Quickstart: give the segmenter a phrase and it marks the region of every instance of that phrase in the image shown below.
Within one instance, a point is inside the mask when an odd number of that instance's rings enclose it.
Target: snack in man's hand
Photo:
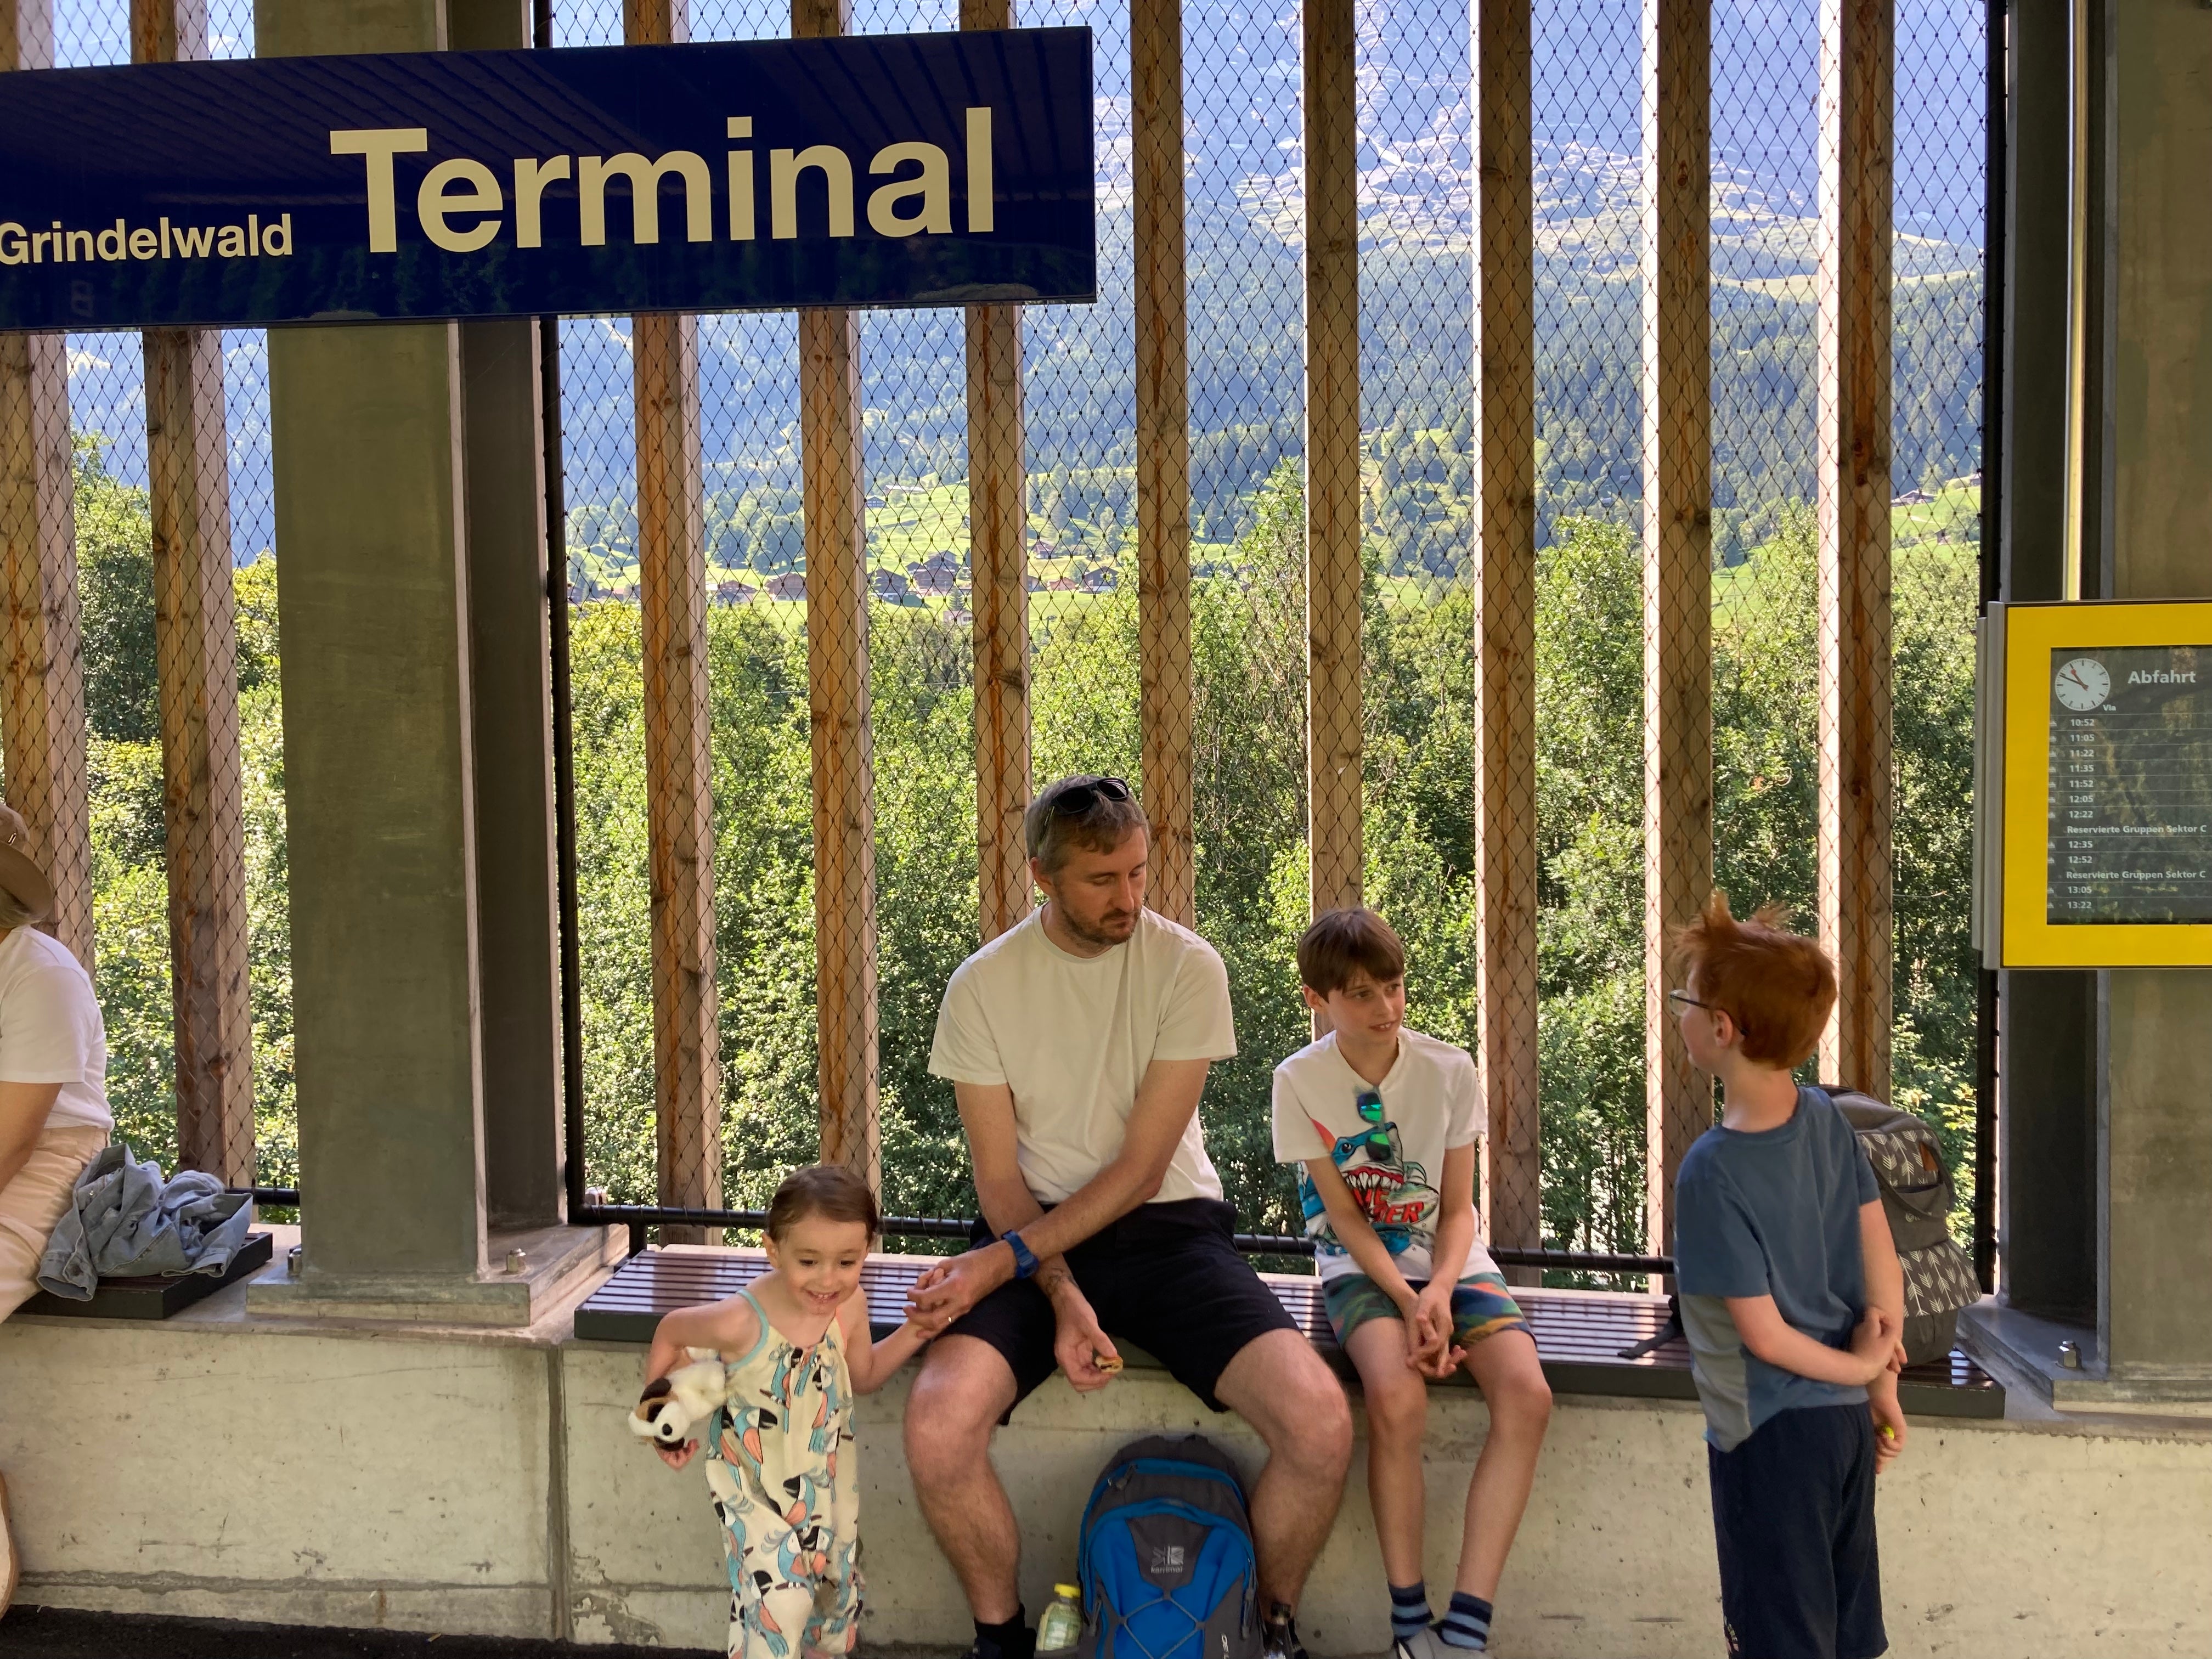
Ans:
[[[1120,1355],[1094,1350],[1092,1355],[1093,1364],[1099,1371],[1109,1375],[1118,1374],[1123,1368],[1123,1362]]]

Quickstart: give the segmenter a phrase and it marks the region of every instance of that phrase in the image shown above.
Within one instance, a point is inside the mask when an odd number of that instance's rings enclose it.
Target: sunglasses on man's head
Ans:
[[[1079,817],[1087,812],[1100,800],[1120,803],[1133,799],[1133,793],[1126,780],[1113,776],[1103,776],[1089,782],[1071,786],[1054,797],[1051,811],[1058,817]]]

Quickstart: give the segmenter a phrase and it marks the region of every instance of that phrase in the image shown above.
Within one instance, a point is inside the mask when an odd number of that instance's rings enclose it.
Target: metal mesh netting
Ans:
[[[1287,1188],[1265,1145],[1267,1062],[1303,1038],[1287,946],[1308,914],[1309,656],[1360,641],[1364,834],[1351,842],[1370,899],[1396,920],[1414,947],[1413,1019],[1471,1047],[1478,1042],[1474,686],[1464,647],[1476,602],[1472,542],[1480,524],[1468,264],[1474,230],[1468,162],[1475,112],[1466,14],[1382,0],[1359,6],[1355,165],[1361,386],[1357,459],[1360,595],[1348,633],[1342,607],[1310,611],[1306,163],[1301,13],[1211,6],[1185,15],[1182,74],[1188,306],[1190,650],[1198,922],[1228,958],[1249,1061],[1223,1066],[1208,1092],[1208,1133],[1248,1225],[1287,1222]],[[1534,960],[1520,978],[1541,987],[1542,1231],[1546,1243],[1631,1249],[1644,1242],[1642,9],[1626,0],[1558,0],[1534,9],[1530,112],[1536,567],[1528,592],[1498,594],[1533,615],[1534,775],[1524,783],[1500,741],[1492,860],[1507,875],[1533,864],[1540,897]],[[1814,650],[1819,25],[1811,4],[1717,8],[1712,26],[1711,529],[1717,877],[1743,903],[1768,896],[1813,913],[1817,775]],[[894,1209],[942,1211],[967,1202],[949,1092],[924,1075],[927,1035],[943,978],[975,937],[967,411],[957,313],[866,314],[860,325],[886,1195]],[[1087,23],[1097,33],[1102,303],[1021,315],[1030,716],[1038,781],[1073,770],[1143,771],[1139,684],[1167,642],[1147,625],[1137,575],[1143,412],[1136,408],[1133,300],[1146,279],[1135,240],[1135,114],[1127,14],[1117,7],[1024,6],[1021,24]],[[1901,467],[1977,443],[1978,8],[1905,6],[1899,18],[1898,416]],[[726,1152],[732,1183],[760,1181],[805,1152],[815,1059],[806,981],[812,952],[797,924],[811,846],[801,803],[798,689],[804,652],[771,629],[736,680],[778,703],[781,761],[756,742],[753,771],[717,769],[718,883],[729,875],[728,787],[747,790],[752,847],[780,874],[792,932],[763,925],[764,904],[733,931],[726,890],[720,934],[726,1000],[740,983],[777,988],[725,1012]],[[708,545],[757,591],[726,606],[753,626],[788,613],[804,556],[789,319],[744,319],[729,353],[753,370],[708,396]],[[1899,1073],[1956,968],[1925,957],[1899,992]],[[860,7],[857,30],[953,27],[951,8]],[[1942,329],[1908,325],[1928,271],[1953,277]],[[1908,781],[1899,841],[1945,828]],[[1911,221],[1914,190],[1932,191],[1951,216],[1933,234]],[[623,446],[571,456],[572,539],[585,510],[574,481]],[[781,18],[718,16],[714,33],[780,33]],[[714,468],[737,464],[748,496],[714,506]],[[1948,1122],[1971,1113],[1955,1075],[1936,1085]],[[1946,618],[1926,648],[1955,652],[1964,629]],[[584,441],[572,346],[570,446]],[[1899,757],[1899,777],[1955,758]],[[1909,649],[1911,601],[1900,592],[1899,653]],[[727,953],[745,949],[757,967],[731,973]],[[1970,1024],[1941,1016],[1963,1052]]]
[[[968,736],[966,422],[960,312],[720,316],[696,321],[699,495],[713,814],[712,940],[719,1086],[700,1067],[685,1084],[686,1131],[656,1140],[651,917],[646,755],[667,732],[650,730],[640,658],[639,459],[631,410],[638,327],[629,318],[565,323],[562,370],[584,936],[588,1169],[617,1200],[763,1204],[781,1171],[817,1152],[867,1162],[878,1111],[866,1054],[878,1022],[886,1032],[880,1096],[890,1208],[968,1210],[963,1177],[946,1155],[956,1122],[948,1104],[915,1098],[938,988],[975,936],[973,744]],[[691,40],[776,37],[792,32],[788,6],[696,6],[688,21]],[[951,9],[861,6],[851,21],[855,33],[951,27]],[[619,40],[620,9],[564,9],[556,25],[562,45]],[[820,397],[811,425],[802,417],[802,351],[812,354]],[[847,1144],[817,1143],[825,1080]],[[811,495],[805,453],[809,429],[820,440]],[[720,1148],[711,1170],[699,1158],[709,1133]],[[810,732],[826,736],[818,770]],[[933,1195],[932,1174],[959,1184]]]
[[[1543,999],[1539,1041],[1543,1242],[1578,1249],[1632,1249],[1641,1243],[1644,1145],[1644,847],[1643,354],[1650,297],[1645,291],[1647,91],[1641,7],[1553,0],[1535,8],[1532,98],[1535,179],[1536,479],[1534,836],[1540,872],[1536,975]]]
[[[1893,204],[1892,532],[1892,720],[1896,754],[1891,1101],[1936,1124],[1966,1195],[1975,1152],[1977,971],[1964,896],[1971,886],[1974,633],[1980,582],[1983,420],[1987,5],[1981,0],[1918,0],[1900,7],[1893,100],[1897,164]]]
[[[571,318],[562,322],[561,374],[574,741],[587,1170],[617,1201],[714,1206],[724,1200],[723,1116],[721,957],[716,889],[725,839],[713,809],[757,792],[718,778],[717,740],[747,735],[754,722],[711,719],[720,676],[711,608],[717,526],[707,518],[708,459],[702,428],[702,380],[726,384],[719,335],[693,318]],[[562,7],[554,24],[559,45],[623,44],[623,7]],[[678,9],[636,7],[639,41],[685,40],[689,21]],[[768,374],[791,362],[763,352]]]
[[[63,512],[48,524],[70,540],[82,627],[82,897],[111,1056],[109,1091],[120,1134],[146,1153],[247,1182],[290,1185],[296,1178],[296,1141],[289,1074],[289,1000],[273,566],[254,562],[273,541],[261,331],[225,333],[76,334],[52,343],[66,400],[61,441]],[[117,0],[68,0],[54,8],[54,64],[65,68],[131,61],[130,9]],[[251,55],[250,0],[220,0],[202,15],[183,8],[178,51],[187,57]]]
[[[1716,9],[1714,38],[1714,817],[1717,882],[1742,908],[1765,897],[1790,902],[1808,923],[1822,914],[1818,870],[1822,713],[1817,675],[1822,649],[1836,653],[1856,682],[1887,671],[1878,702],[1841,713],[1846,747],[1855,726],[1869,733],[1886,724],[1895,749],[1885,789],[1895,848],[1887,870],[1866,867],[1858,849],[1883,844],[1878,825],[1848,825],[1826,861],[1861,900],[1872,930],[1855,951],[1848,915],[1832,941],[1877,970],[1861,989],[1869,1010],[1861,1039],[1824,1054],[1832,1080],[1890,1091],[1941,1128],[1954,1157],[1970,1156],[1973,1115],[1974,980],[1960,895],[1966,891],[1971,824],[1972,629],[1978,588],[1984,6],[1978,0],[1907,0],[1895,9],[1889,281],[1824,319],[1820,304],[1823,46],[1815,8]],[[1816,466],[1834,472],[1838,428],[1821,416],[1822,374],[1850,365],[1849,306],[1886,301],[1889,309],[1891,431],[1887,478],[1869,478],[1856,523],[1832,517],[1824,532]],[[1833,545],[1889,546],[1887,659],[1851,660],[1853,641],[1875,640],[1874,604],[1864,617],[1822,617],[1842,600],[1822,595],[1823,533]],[[1872,153],[1866,143],[1845,142],[1847,158]]]
[[[848,1138],[873,1118],[860,1062],[875,1022],[889,1207],[938,1213],[971,1205],[950,1091],[923,1069],[945,977],[979,936],[970,337],[1003,365],[1017,332],[1025,477],[1015,537],[1033,765],[993,762],[1000,801],[1077,769],[1142,776],[1148,764],[1140,685],[1171,706],[1188,651],[1196,921],[1224,952],[1236,992],[1243,1059],[1219,1069],[1205,1111],[1224,1175],[1248,1226],[1287,1224],[1287,1182],[1271,1161],[1265,1079],[1272,1060],[1304,1039],[1288,947],[1316,895],[1348,896],[1349,866],[1413,946],[1413,1023],[1471,1046],[1483,1043],[1477,872],[1533,860],[1535,931],[1515,983],[1540,1047],[1546,1242],[1615,1249],[1643,1243],[1643,9],[1630,0],[1543,0],[1533,9],[1533,282],[1522,349],[1533,374],[1533,743],[1478,741],[1476,538],[1508,521],[1481,506],[1470,147],[1480,102],[1467,14],[1413,0],[1365,0],[1347,15],[1357,37],[1348,158],[1305,82],[1304,40],[1344,15],[1212,4],[1188,10],[1182,48],[1189,572],[1188,638],[1172,611],[1146,611],[1139,562],[1176,551],[1173,522],[1143,543],[1139,111],[1127,9],[1079,2],[1022,6],[1021,25],[1084,24],[1096,31],[1101,302],[978,322],[955,310],[860,313],[853,326],[810,322],[804,348],[829,370],[811,493],[801,409],[802,327],[790,314],[562,325],[592,1182],[630,1198],[758,1202],[787,1165],[813,1155],[826,1075]],[[253,1000],[251,1064],[264,1179],[291,1176],[288,988],[265,362],[261,335],[184,352],[190,395],[152,423],[228,456],[228,532],[202,491],[155,558],[146,347],[131,334],[8,347],[66,401],[64,550],[82,595],[85,900],[115,1055],[118,1115],[150,1148],[177,1148],[156,611],[170,619],[221,608],[183,556],[213,536],[227,547],[238,642],[238,842]],[[1812,0],[1712,11],[1711,582],[1716,877],[1740,907],[1771,896],[1815,914],[1820,569],[1820,18]],[[1972,1121],[1966,762],[1978,533],[1983,7],[1979,0],[1906,0],[1896,10],[1892,435],[1887,516],[1861,526],[1893,548],[1894,1015],[1887,1036],[1899,1102],[1934,1116],[1961,1151]],[[57,62],[125,62],[126,9],[111,0],[57,8]],[[1357,744],[1364,805],[1310,824],[1309,763]],[[1360,718],[1311,744],[1310,677],[1357,659]],[[785,35],[782,5],[695,8],[691,38]],[[860,32],[950,28],[951,3],[858,6]],[[1327,308],[1343,210],[1358,251],[1356,332]],[[1332,425],[1330,340],[1352,338],[1359,371],[1356,416]],[[10,780],[70,763],[65,715],[43,751],[12,725]],[[622,37],[621,7],[562,7],[562,44]],[[249,51],[250,8],[214,9],[209,49]],[[689,823],[705,855],[653,866],[654,827]],[[1355,599],[1309,593],[1308,572],[1356,566]],[[1474,811],[1480,757],[1498,752],[1489,824]],[[1331,503],[1351,485],[1357,532],[1330,541]],[[62,523],[50,498],[11,522]]]

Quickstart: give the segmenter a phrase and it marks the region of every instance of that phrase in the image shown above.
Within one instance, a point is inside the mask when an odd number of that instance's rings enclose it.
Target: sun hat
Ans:
[[[55,908],[55,892],[46,875],[22,848],[27,836],[19,815],[0,801],[0,889],[4,889],[28,914],[27,921],[34,923],[51,920]]]

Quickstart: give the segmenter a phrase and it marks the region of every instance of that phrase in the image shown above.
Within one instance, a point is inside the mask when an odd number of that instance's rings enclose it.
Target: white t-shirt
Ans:
[[[77,958],[65,947],[34,927],[15,927],[0,944],[0,1082],[62,1085],[47,1121],[48,1127],[114,1127],[105,1091],[106,1050],[103,1024],[90,980]]]
[[[1146,908],[1131,939],[1088,959],[1067,953],[1047,937],[1040,908],[966,960],[953,974],[944,997],[929,1063],[931,1073],[957,1082],[1011,1086],[1016,1114],[1018,1164],[1030,1190],[1041,1204],[1060,1203],[1084,1186],[1119,1153],[1139,1086],[1153,1060],[1224,1060],[1237,1051],[1225,970],[1217,952],[1196,934]],[[1194,1113],[1153,1202],[1223,1196]]]
[[[1475,1065],[1465,1050],[1401,1027],[1397,1058],[1379,1086],[1368,1084],[1340,1054],[1334,1031],[1281,1061],[1274,1071],[1273,1108],[1274,1150],[1279,1161],[1300,1164],[1298,1183],[1307,1234],[1316,1242],[1319,1276],[1326,1280],[1361,1272],[1336,1236],[1304,1161],[1328,1155],[1405,1278],[1416,1283],[1430,1279],[1444,1153],[1476,1142],[1480,1094]],[[1462,1277],[1498,1271],[1479,1237],[1470,1249]],[[1380,1097],[1381,1107],[1363,1116],[1361,1096]]]

